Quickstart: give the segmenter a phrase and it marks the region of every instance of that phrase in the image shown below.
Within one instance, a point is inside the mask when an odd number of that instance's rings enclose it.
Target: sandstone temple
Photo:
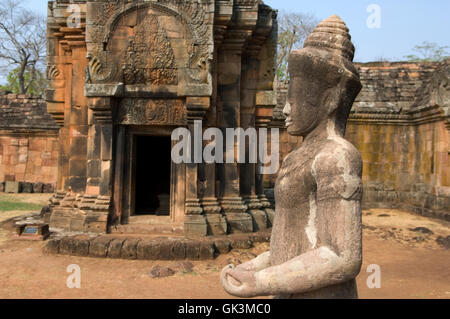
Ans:
[[[195,120],[202,120],[203,127],[234,128],[262,127],[268,125],[277,98],[273,86],[277,36],[277,12],[257,0],[163,0],[69,1],[57,0],[48,3],[48,61],[47,70],[50,86],[45,95],[49,112],[59,126],[59,156],[57,182],[58,191],[50,207],[50,226],[73,231],[97,232],[116,231],[171,232],[205,236],[235,232],[250,232],[268,227],[272,211],[263,191],[261,177],[256,175],[256,165],[220,164],[174,164],[171,160],[171,133],[175,128],[185,127],[193,132]],[[76,3],[81,9],[78,25],[67,25],[72,13],[67,6]]]

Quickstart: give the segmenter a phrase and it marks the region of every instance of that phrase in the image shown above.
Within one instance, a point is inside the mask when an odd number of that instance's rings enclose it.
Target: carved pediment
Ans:
[[[213,28],[212,23],[214,12],[209,9],[211,4],[204,1],[176,1],[161,0],[156,2],[132,1],[117,0],[112,2],[88,2],[87,29],[87,44],[89,64],[87,78],[87,83],[123,83],[127,85],[178,85],[180,81],[196,84],[210,84],[211,80],[210,68],[213,51]]]

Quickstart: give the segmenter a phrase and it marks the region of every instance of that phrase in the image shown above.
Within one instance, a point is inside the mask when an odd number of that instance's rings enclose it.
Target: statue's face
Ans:
[[[322,119],[327,115],[324,106],[320,105],[319,101],[323,92],[319,92],[313,82],[301,77],[292,77],[290,83],[288,93],[287,102],[283,112],[287,118],[286,123],[287,130],[290,135],[299,136],[305,136],[315,129]]]

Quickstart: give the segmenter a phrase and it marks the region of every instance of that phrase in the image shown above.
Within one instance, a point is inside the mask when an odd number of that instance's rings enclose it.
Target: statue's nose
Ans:
[[[287,117],[290,115],[291,111],[291,106],[289,102],[286,102],[285,106],[283,110],[283,114]]]

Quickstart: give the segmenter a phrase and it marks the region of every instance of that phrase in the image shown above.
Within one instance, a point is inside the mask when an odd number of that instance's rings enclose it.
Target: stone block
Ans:
[[[124,243],[126,239],[124,238],[115,238],[110,242],[107,253],[107,257],[110,258],[120,258],[121,256],[121,251],[123,244]]]
[[[33,193],[33,183],[30,183],[26,182],[22,184],[22,193]]]
[[[214,244],[217,251],[221,254],[225,254],[231,251],[231,249],[232,249],[230,240],[226,239],[218,239],[214,241]]]
[[[160,248],[159,257],[160,260],[171,260],[173,255],[173,247],[174,241],[172,240],[165,239],[161,239],[159,243]]]
[[[253,229],[256,233],[256,231],[266,230],[268,227],[268,217],[265,211],[259,210],[251,210],[249,212],[253,219]]]
[[[174,242],[172,248],[172,258],[176,260],[180,259],[181,260],[186,258],[186,242],[184,241],[178,240]]]
[[[104,258],[106,257],[109,246],[109,245],[112,240],[111,238],[100,236],[102,237],[98,237],[95,239],[90,241],[89,250],[89,256],[94,257]]]
[[[137,248],[137,259],[146,260],[157,260],[159,259],[160,249],[160,242],[156,240],[152,239],[143,239],[138,243]]]
[[[56,238],[54,239],[52,239],[48,240],[43,248],[43,252],[46,254],[59,254],[60,244],[61,240]]]
[[[203,241],[200,243],[199,254],[199,259],[201,260],[214,259],[215,257],[215,246],[213,241]]]
[[[186,242],[186,258],[189,259],[194,260],[198,260],[200,255],[200,241],[190,240]]]
[[[253,221],[251,215],[247,213],[226,213],[226,217],[231,234],[232,233],[248,233],[253,232]]]
[[[247,235],[237,235],[230,237],[231,247],[234,249],[248,249],[253,247],[253,243]]]
[[[89,255],[89,249],[90,243],[89,238],[85,237],[87,236],[82,237],[80,236],[75,238],[75,250],[74,255],[79,256],[81,256],[85,257]]]
[[[185,217],[184,230],[185,236],[192,236],[190,235],[199,236],[206,236],[207,234],[207,225],[205,217],[202,215],[187,215]]]
[[[68,255],[72,255],[75,253],[76,249],[76,240],[72,237],[62,237],[60,243],[59,254]]]
[[[36,183],[33,183],[33,193],[41,193],[43,192],[43,188],[44,184],[40,182]]]
[[[8,193],[19,193],[20,189],[20,184],[19,182],[7,181],[5,183],[5,192]]]
[[[123,243],[121,250],[121,258],[126,259],[137,259],[137,246],[140,240],[138,239],[126,239]]]

